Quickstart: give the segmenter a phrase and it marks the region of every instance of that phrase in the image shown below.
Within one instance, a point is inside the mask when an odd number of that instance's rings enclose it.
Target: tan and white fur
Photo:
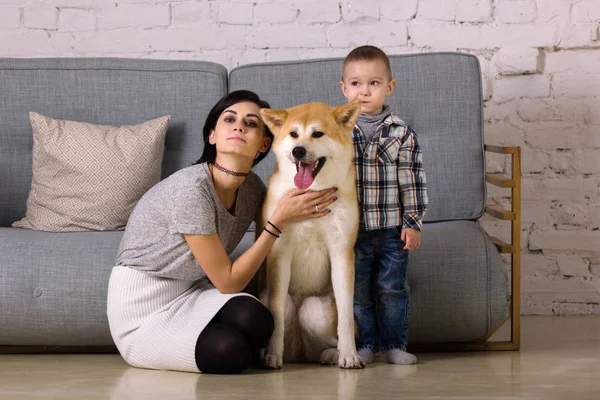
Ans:
[[[354,250],[359,220],[359,210],[355,182],[355,168],[352,161],[353,155],[352,131],[360,112],[360,102],[356,101],[335,108],[323,103],[310,103],[284,110],[261,109],[260,115],[274,134],[273,150],[277,160],[275,169],[268,182],[267,196],[262,210],[263,222],[273,212],[278,201],[288,190],[297,187],[315,190],[337,187],[337,200],[331,204],[329,214],[323,217],[288,224],[267,257],[266,291],[262,292],[261,299],[273,313],[275,322],[274,333],[263,355],[263,365],[268,368],[281,368],[284,362],[320,362],[324,364],[337,364],[342,368],[364,368],[356,352],[353,307],[354,279]],[[305,172],[307,178],[298,187],[298,173]]]

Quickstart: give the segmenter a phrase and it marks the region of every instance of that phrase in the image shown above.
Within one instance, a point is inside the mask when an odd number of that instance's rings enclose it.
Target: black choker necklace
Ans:
[[[212,163],[215,168],[229,175],[239,177],[246,177],[250,174],[248,173],[244,173],[232,171],[223,167],[217,163],[216,162],[216,161]]]

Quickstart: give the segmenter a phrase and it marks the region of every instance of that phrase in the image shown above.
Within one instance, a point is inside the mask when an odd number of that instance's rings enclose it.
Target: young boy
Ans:
[[[358,98],[361,102],[361,113],[353,132],[354,158],[357,174],[357,186],[361,212],[360,228],[356,245],[354,311],[358,326],[359,338],[357,343],[358,355],[367,364],[372,363],[376,352],[383,352],[386,362],[396,364],[414,364],[417,360],[415,356],[406,352],[409,317],[409,296],[405,286],[409,250],[420,247],[422,220],[427,206],[426,179],[422,163],[422,156],[415,132],[391,112],[384,100],[393,93],[396,82],[392,77],[389,59],[383,51],[373,46],[361,46],[351,51],[345,59],[340,86],[345,97],[350,101]]]

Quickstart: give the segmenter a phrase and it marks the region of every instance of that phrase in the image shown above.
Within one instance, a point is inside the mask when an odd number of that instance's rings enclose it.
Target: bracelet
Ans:
[[[265,231],[277,238],[281,237],[279,236],[274,233],[270,231],[265,227],[263,228],[264,230]]]
[[[282,234],[282,231],[277,227],[269,221],[267,219],[267,223],[273,227],[275,229],[281,234]]]

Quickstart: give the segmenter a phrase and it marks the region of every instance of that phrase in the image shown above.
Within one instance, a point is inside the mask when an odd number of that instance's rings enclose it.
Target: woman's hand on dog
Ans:
[[[322,190],[314,191],[303,189],[291,189],[280,199],[270,219],[271,222],[278,226],[283,230],[287,223],[309,219],[318,218],[325,216],[331,211],[327,208],[338,198],[334,195],[338,188],[331,188]]]

